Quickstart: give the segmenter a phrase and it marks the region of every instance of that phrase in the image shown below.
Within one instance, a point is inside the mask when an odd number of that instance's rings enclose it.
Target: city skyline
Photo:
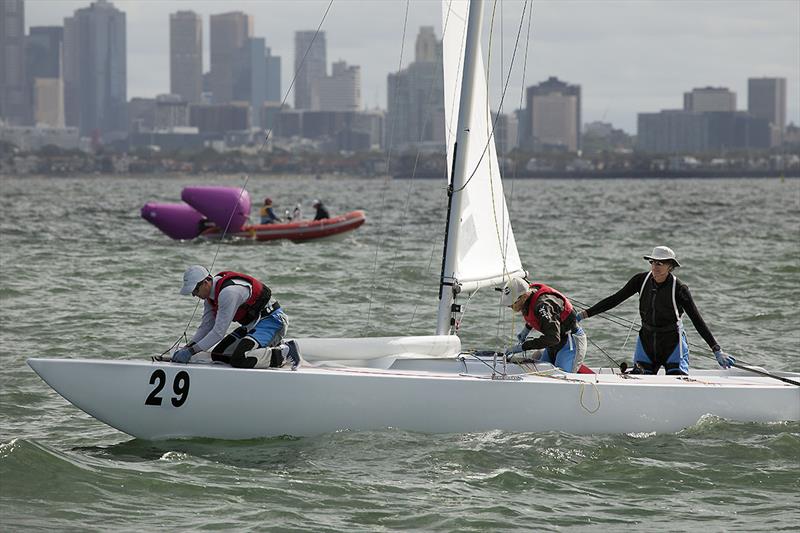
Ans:
[[[800,123],[800,3],[782,0],[756,4],[720,1],[680,2],[537,2],[533,3],[533,19],[525,86],[535,85],[552,76],[583,86],[583,122],[604,120],[633,133],[636,129],[636,113],[681,108],[683,94],[697,87],[725,87],[736,93],[740,110],[746,101],[748,77],[785,77],[787,81],[787,122]],[[283,57],[283,90],[285,94],[293,75],[294,32],[317,28],[328,2],[309,0],[295,3],[230,1],[222,6],[217,2],[137,2],[114,0],[115,6],[126,13],[128,24],[128,97],[149,97],[169,92],[169,14],[190,9],[202,16],[204,35],[208,35],[209,15],[240,10],[254,17],[254,35],[264,37],[273,54]],[[439,2],[413,1],[410,5],[402,66],[400,62],[400,50],[405,2],[360,3],[335,1],[323,26],[328,42],[328,64],[340,59],[361,67],[364,106],[386,108],[386,76],[413,62],[414,41],[420,26],[432,25],[441,38]],[[27,1],[25,27],[60,24],[77,9],[90,5],[89,0]],[[508,69],[523,1],[502,2],[503,62]],[[503,111],[508,113],[519,106],[521,79],[513,74]],[[495,36],[492,64],[497,72],[491,75],[493,102],[500,100],[499,47]],[[204,39],[203,70],[209,71],[208,39]],[[488,39],[491,9],[487,9],[486,34]],[[517,51],[517,75],[524,49]],[[501,23],[495,22],[495,31],[500,33]]]

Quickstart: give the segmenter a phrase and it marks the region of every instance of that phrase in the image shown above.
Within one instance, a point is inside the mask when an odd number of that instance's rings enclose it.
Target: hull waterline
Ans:
[[[283,435],[308,436],[343,430],[376,430],[392,428],[429,433],[454,433],[499,430],[517,432],[557,431],[578,434],[673,432],[692,425],[706,414],[741,422],[800,421],[800,388],[767,378],[739,375],[726,377],[711,371],[688,380],[667,376],[625,378],[617,374],[551,376],[517,375],[510,379],[491,379],[490,374],[463,375],[464,362],[452,360],[452,371],[311,368],[303,367],[295,373],[287,370],[243,370],[215,365],[181,365],[174,363],[30,358],[27,363],[55,390],[73,404],[102,422],[141,439],[200,437],[235,440]]]

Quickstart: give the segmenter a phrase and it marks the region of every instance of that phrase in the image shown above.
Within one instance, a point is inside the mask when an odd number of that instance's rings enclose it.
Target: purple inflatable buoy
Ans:
[[[182,200],[204,215],[217,226],[223,229],[227,227],[227,233],[238,232],[246,222],[251,208],[251,200],[248,192],[239,188],[209,186],[185,187],[181,195]]]
[[[170,237],[178,240],[193,239],[201,233],[201,221],[206,217],[185,203],[162,203],[148,202],[140,210],[141,217],[148,221]]]

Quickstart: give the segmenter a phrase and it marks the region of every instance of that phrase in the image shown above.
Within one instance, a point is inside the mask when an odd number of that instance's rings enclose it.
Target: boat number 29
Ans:
[[[175,376],[172,387],[176,396],[171,398],[172,406],[179,407],[184,404],[188,396],[190,382],[189,375],[186,371],[180,371]],[[149,405],[160,406],[162,403],[162,399],[159,395],[164,387],[167,379],[166,374],[163,369],[156,369],[150,377],[149,383],[155,386],[145,400],[145,405]]]

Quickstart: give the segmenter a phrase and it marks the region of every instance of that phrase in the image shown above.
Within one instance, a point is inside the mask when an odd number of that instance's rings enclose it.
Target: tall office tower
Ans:
[[[170,15],[170,93],[180,95],[187,103],[196,103],[201,101],[202,87],[202,19],[199,15],[191,11],[179,11]]]
[[[318,93],[320,80],[324,79],[327,73],[326,64],[326,40],[324,32],[308,31],[296,31],[295,36],[295,66],[296,78],[294,88],[295,109],[314,109],[312,105],[314,95]]]
[[[555,77],[551,77],[538,85],[528,87],[526,93],[526,111],[528,123],[525,130],[530,133],[529,145],[535,148],[548,148],[565,149],[571,152],[575,152],[581,149],[581,89],[579,85],[570,85],[559,80]]]
[[[415,60],[405,69],[387,76],[387,113],[385,125],[386,146],[397,147],[410,146],[424,143],[444,144],[445,140],[444,124],[444,90],[442,60],[442,41],[435,38],[431,27],[421,27],[418,35]],[[429,41],[433,34],[433,43]]]
[[[226,103],[234,100],[234,72],[238,57],[239,51],[245,44],[246,40],[253,36],[253,17],[241,12],[232,12],[210,16],[210,79],[213,103]]]
[[[437,53],[440,53],[440,49],[441,43],[437,40],[432,26],[422,26],[415,42],[415,61],[422,62],[437,62]]]
[[[25,70],[25,37],[24,0],[3,0],[0,5],[0,117],[12,124],[22,125],[30,123],[32,118],[28,81]]]
[[[332,75],[322,78],[319,83],[319,90],[312,102],[312,108],[325,111],[356,111],[362,108],[361,91],[361,74],[359,66],[348,66],[346,62],[340,61],[332,63]]]
[[[732,92],[726,88],[704,87],[706,88],[695,88],[690,92],[684,93],[684,110],[695,112],[732,112],[736,111],[736,93]]]
[[[787,104],[786,95],[786,78],[748,78],[748,110],[752,116],[767,119],[771,124],[774,131],[773,136],[773,146],[781,144],[786,125]]]
[[[126,15],[107,0],[99,0],[86,8],[76,10],[73,16],[65,19],[64,30],[64,68],[65,100],[67,125],[72,125],[69,120],[76,120],[82,135],[108,138],[127,133],[127,96]]]
[[[26,40],[26,73],[29,80],[36,78],[60,78],[62,70],[62,53],[64,29],[60,26],[41,26],[37,27],[30,27],[28,36]]]
[[[41,124],[56,127],[64,127],[64,114],[63,81],[61,77],[62,67],[63,27],[56,26],[31,27],[26,42],[26,73],[32,99],[33,120],[34,124]]]
[[[266,50],[264,38],[248,38],[236,54],[233,72],[233,91],[232,100],[236,101],[249,102],[251,107],[252,124],[256,127],[260,126],[260,111],[263,103],[266,99]]]
[[[283,102],[283,96],[281,86],[281,56],[272,56],[271,49],[267,47],[265,51],[266,56],[265,59],[266,65],[265,69],[266,73],[266,100],[272,102]]]

